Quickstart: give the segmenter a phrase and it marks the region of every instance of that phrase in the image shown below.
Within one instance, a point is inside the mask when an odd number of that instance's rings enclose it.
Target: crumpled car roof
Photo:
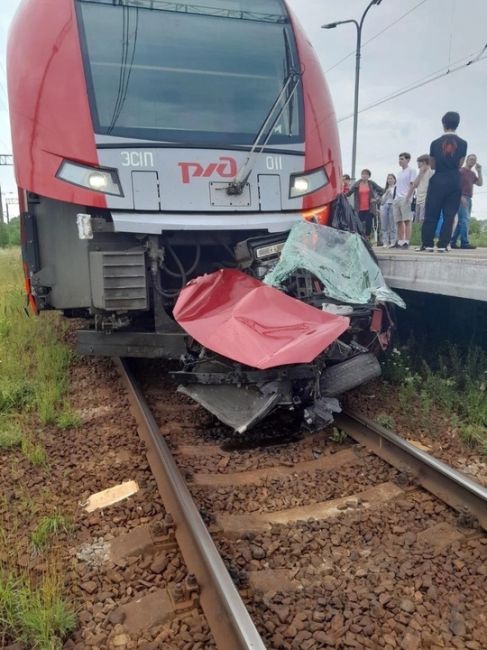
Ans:
[[[349,327],[349,318],[327,313],[293,298],[274,288],[270,287],[240,271],[231,269],[222,269],[214,273],[198,277],[190,282],[180,293],[173,312],[175,319],[184,330],[203,346],[221,355],[251,367],[262,369],[285,365],[311,362]]]

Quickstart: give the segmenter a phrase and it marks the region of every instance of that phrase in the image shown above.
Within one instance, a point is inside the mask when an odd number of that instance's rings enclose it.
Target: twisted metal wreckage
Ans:
[[[178,323],[195,342],[185,359],[183,370],[172,374],[180,383],[179,391],[191,397],[238,433],[244,433],[278,407],[302,411],[305,423],[311,428],[322,427],[333,422],[333,414],[341,411],[337,397],[361,384],[379,376],[381,372],[377,354],[388,347],[393,326],[391,305],[405,307],[403,300],[388,287],[369,247],[362,236],[354,215],[340,196],[335,207],[334,228],[301,221],[292,228],[285,242],[253,248],[249,239],[246,252],[248,260],[262,259],[263,281],[236,269],[224,269],[195,278],[181,292],[173,313]]]

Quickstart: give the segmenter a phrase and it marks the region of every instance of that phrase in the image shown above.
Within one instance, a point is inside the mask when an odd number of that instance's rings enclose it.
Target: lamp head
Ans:
[[[332,29],[337,27],[337,22],[333,22],[335,23],[330,23],[323,25],[322,26],[323,29]]]

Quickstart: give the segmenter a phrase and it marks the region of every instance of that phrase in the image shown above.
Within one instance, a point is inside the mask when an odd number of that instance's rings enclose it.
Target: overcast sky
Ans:
[[[435,73],[439,74],[477,57],[487,43],[487,0],[382,0],[380,6],[371,7],[364,24],[359,108],[364,108]],[[487,130],[485,126],[487,58],[360,114],[358,132],[357,172],[365,166],[371,169],[374,180],[383,186],[387,173],[398,171],[397,154],[408,150],[415,160],[417,156],[428,152],[430,141],[441,134],[441,116],[448,110],[456,110],[462,115],[458,133],[469,142],[469,152],[477,153],[482,164],[487,167]],[[356,31],[354,25],[344,25],[332,30],[324,30],[319,27],[325,23],[352,18],[359,19],[369,0],[287,0],[304,27],[317,52],[330,87],[338,119],[347,118],[353,111]],[[11,153],[7,105],[5,70],[6,66],[5,47],[9,23],[21,0],[0,0],[0,153]],[[350,172],[353,119],[339,121],[344,170]],[[487,184],[475,191],[473,214],[487,220]],[[10,168],[0,166],[0,183],[4,192],[15,192],[15,182]],[[334,66],[349,54],[348,58]]]

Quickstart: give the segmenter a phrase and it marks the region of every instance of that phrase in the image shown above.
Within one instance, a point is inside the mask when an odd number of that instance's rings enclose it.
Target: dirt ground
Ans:
[[[463,442],[455,425],[449,416],[442,411],[436,404],[432,403],[429,412],[425,415],[417,401],[413,400],[405,410],[399,400],[397,387],[381,379],[354,390],[346,396],[344,403],[354,409],[373,420],[385,414],[394,421],[394,432],[411,441],[421,443],[427,452],[469,475],[478,482],[487,485],[487,457],[478,449],[469,447]]]

